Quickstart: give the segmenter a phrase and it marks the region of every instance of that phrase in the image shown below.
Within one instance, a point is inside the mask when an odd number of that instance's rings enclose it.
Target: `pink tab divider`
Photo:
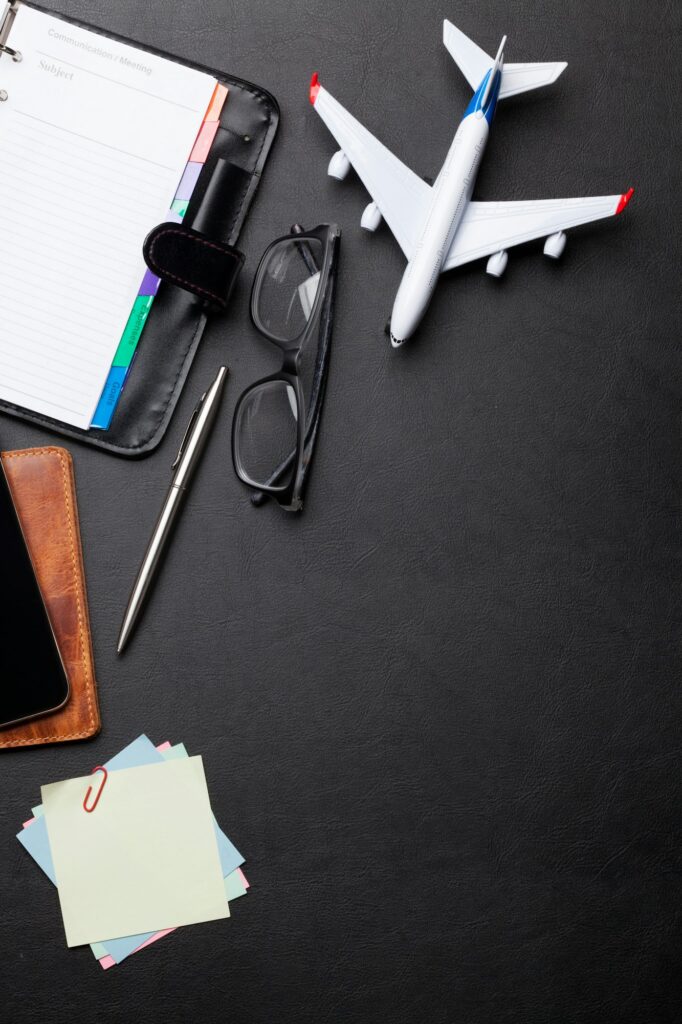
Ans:
[[[190,162],[196,161],[202,163],[206,161],[219,126],[219,122],[217,121],[204,121],[198,134],[190,155]]]

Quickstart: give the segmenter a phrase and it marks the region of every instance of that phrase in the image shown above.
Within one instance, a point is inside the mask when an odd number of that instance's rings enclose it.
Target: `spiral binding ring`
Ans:
[[[0,44],[0,54],[5,53],[9,55],[14,62],[19,62],[23,59],[21,52],[14,49],[10,47],[5,44]]]

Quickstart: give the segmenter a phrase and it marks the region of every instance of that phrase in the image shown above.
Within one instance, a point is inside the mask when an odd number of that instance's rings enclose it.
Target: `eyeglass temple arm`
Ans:
[[[310,246],[302,242],[297,245],[297,250],[301,256],[309,272],[313,275],[317,273],[320,269],[316,262]],[[293,235],[301,234],[306,231],[301,224],[296,223],[291,226],[290,233]]]
[[[296,451],[294,450],[288,456],[265,482],[267,486],[275,486],[279,481],[290,468],[296,456]],[[264,491],[254,491],[251,496],[251,501],[254,506],[261,506],[265,501],[268,496]]]

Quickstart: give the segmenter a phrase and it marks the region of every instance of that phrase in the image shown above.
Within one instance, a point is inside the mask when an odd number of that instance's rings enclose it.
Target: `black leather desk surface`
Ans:
[[[282,130],[242,240],[248,265],[230,320],[210,329],[165,444],[149,460],[131,464],[73,444],[104,726],[93,744],[3,754],[0,767],[1,1017],[7,1021],[176,1021],[300,1024],[341,1021],[444,1024],[667,1022],[680,1019],[675,977],[679,896],[680,489],[679,206],[679,8],[635,2],[478,4],[258,1],[183,3],[60,2],[61,10],[258,81],[281,100]],[[203,753],[216,815],[246,856],[252,894],[235,905],[232,921],[183,930],[104,975],[87,952],[66,949],[55,892],[12,837],[45,782],[88,771],[144,730]],[[335,143],[306,101],[310,71],[419,173],[435,176],[471,92],[440,42],[444,14],[490,51],[506,31],[508,60],[567,59],[569,67],[554,88],[500,105],[477,194],[489,200],[638,191],[625,216],[573,233],[559,266],[541,257],[541,243],[512,252],[506,278],[493,282],[480,262],[442,280],[420,338],[394,353],[382,333],[404,263],[387,230],[371,238],[358,228],[366,197],[357,179],[339,185],[324,174]],[[309,225],[334,218],[343,226],[342,261],[331,380],[306,509],[301,519],[251,507],[230,466],[229,433],[233,405],[244,386],[276,366],[276,354],[255,336],[246,312],[247,285],[266,242],[297,220]],[[123,607],[192,405],[223,360],[232,370],[223,414],[143,626],[123,660],[113,653]],[[0,441],[7,448],[45,443],[51,436],[3,417]]]

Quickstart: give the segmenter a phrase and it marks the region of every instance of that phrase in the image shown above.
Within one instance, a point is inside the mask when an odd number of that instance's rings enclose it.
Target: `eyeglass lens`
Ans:
[[[297,449],[298,409],[295,389],[284,380],[275,380],[262,383],[249,392],[240,406],[236,427],[239,456],[243,470],[256,486],[269,486],[274,474],[278,472],[276,484],[283,487],[288,485],[296,468],[295,454]]]
[[[319,285],[324,253],[323,244],[316,238],[289,238],[275,245],[269,253],[263,270],[257,302],[257,312],[260,322],[275,337],[284,342],[293,341],[302,334],[310,317]]]

